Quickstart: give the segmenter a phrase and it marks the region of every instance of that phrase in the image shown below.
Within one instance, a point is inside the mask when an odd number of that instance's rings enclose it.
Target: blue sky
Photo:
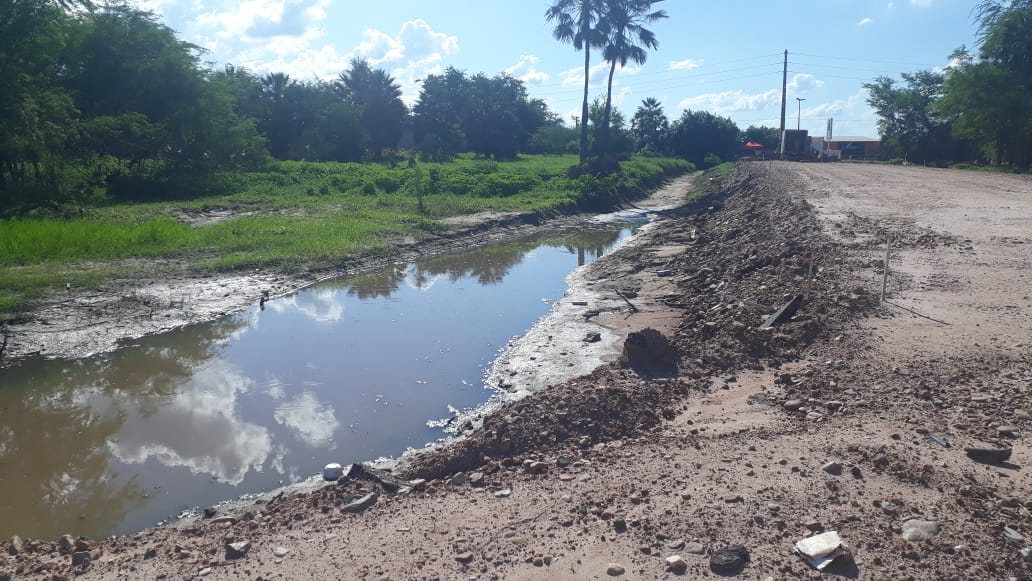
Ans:
[[[796,127],[797,97],[802,97],[801,126],[823,136],[827,117],[835,117],[835,134],[876,136],[875,119],[861,84],[878,76],[946,66],[950,52],[961,45],[974,46],[976,29],[972,19],[973,0],[865,0],[719,1],[667,0],[659,4],[670,16],[653,26],[660,43],[643,67],[631,66],[617,72],[614,87],[615,103],[629,118],[643,98],[658,97],[671,120],[686,109],[706,110],[730,117],[743,128],[751,124],[779,126],[782,51],[789,50],[789,82],[786,127]],[[153,11],[184,39],[209,49],[206,59],[218,67],[227,62],[259,72],[285,72],[298,79],[335,78],[355,55],[365,57],[397,78],[410,104],[416,100],[419,79],[451,65],[469,72],[509,73],[524,80],[532,96],[544,99],[568,121],[580,111],[583,54],[551,39],[551,26],[543,19],[549,0],[216,0],[137,0],[137,5]],[[591,95],[604,95],[606,69],[596,53]]]

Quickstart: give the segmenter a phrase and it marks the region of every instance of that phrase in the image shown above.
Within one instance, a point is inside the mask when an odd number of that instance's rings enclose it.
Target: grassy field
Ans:
[[[622,172],[605,178],[567,178],[567,169],[578,161],[575,156],[521,156],[517,161],[497,162],[464,157],[449,163],[427,163],[395,168],[374,164],[279,162],[266,171],[226,176],[232,193],[193,199],[186,191],[174,201],[107,205],[95,209],[81,220],[17,219],[0,222],[0,314],[22,311],[30,300],[63,285],[96,286],[110,280],[160,272],[160,268],[187,268],[197,270],[228,270],[257,267],[296,270],[327,264],[356,251],[381,248],[390,253],[390,242],[402,236],[421,236],[444,229],[441,218],[490,210],[534,213],[544,216],[609,207],[621,197],[633,196],[653,188],[665,179],[692,169],[686,161],[639,156],[622,163]],[[150,265],[141,273],[140,258]]]

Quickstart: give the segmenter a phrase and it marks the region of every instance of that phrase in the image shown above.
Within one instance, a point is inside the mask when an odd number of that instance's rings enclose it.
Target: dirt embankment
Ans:
[[[623,359],[584,376],[501,407],[456,445],[420,458],[396,477],[357,474],[314,492],[265,500],[239,515],[217,516],[182,529],[162,528],[96,544],[25,543],[0,562],[0,577],[167,578],[352,578],[385,579],[702,578],[793,579],[835,575],[863,579],[1001,579],[1030,577],[1022,552],[1032,531],[1027,470],[1032,454],[1023,440],[1032,420],[1029,295],[1025,278],[1031,258],[1024,245],[1032,240],[1032,181],[1023,178],[863,165],[749,164],[735,171],[732,194],[695,213],[669,216],[635,243],[594,264],[588,283],[628,298],[625,310],[575,314],[629,338]],[[853,553],[821,575],[790,551],[797,540],[835,530]],[[884,238],[895,239],[887,302],[879,303]],[[1011,450],[1005,461],[973,460],[963,449]],[[797,310],[769,328],[762,328],[769,315],[793,301]]]

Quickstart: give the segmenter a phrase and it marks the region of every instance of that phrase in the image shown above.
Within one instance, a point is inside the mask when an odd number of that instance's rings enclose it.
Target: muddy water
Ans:
[[[565,293],[564,277],[574,268],[595,258],[630,234],[629,226],[616,224],[604,230],[537,238],[396,266],[369,275],[327,283],[220,320],[141,340],[112,353],[76,361],[28,361],[16,368],[0,370],[0,537],[54,538],[64,533],[97,537],[139,530],[189,509],[307,479],[329,461],[345,463],[398,454],[444,436],[436,421],[450,416],[450,410],[479,405],[490,397],[482,382],[485,369],[508,339],[523,332]]]

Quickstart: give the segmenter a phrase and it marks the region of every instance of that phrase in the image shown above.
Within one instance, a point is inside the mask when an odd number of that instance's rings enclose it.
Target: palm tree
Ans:
[[[380,161],[385,148],[397,147],[402,131],[402,125],[408,110],[401,98],[402,92],[396,80],[382,69],[372,69],[366,59],[356,58],[351,61],[351,69],[340,74],[337,86],[346,102],[362,109],[362,123],[371,145],[376,159]]]
[[[632,131],[638,140],[640,149],[646,149],[659,150],[662,138],[669,128],[669,123],[658,100],[652,97],[643,100],[636,112],[632,121]]]
[[[590,69],[590,52],[592,48],[600,48],[604,45],[605,35],[598,27],[602,12],[602,0],[557,0],[546,12],[545,16],[548,21],[557,23],[552,33],[554,37],[561,42],[572,44],[576,50],[584,50],[584,87],[580,127],[581,131],[579,153],[581,164],[586,160],[588,148],[588,121],[589,113],[588,96]]]
[[[657,49],[658,41],[653,31],[644,26],[668,17],[665,10],[652,11],[654,5],[664,0],[605,0],[605,9],[600,28],[606,31],[608,37],[603,50],[603,58],[611,64],[608,80],[605,112],[600,135],[600,151],[604,151],[608,147],[610,122],[612,106],[611,100],[613,79],[617,64],[622,68],[631,60],[640,65],[645,63],[647,58],[647,49]]]

